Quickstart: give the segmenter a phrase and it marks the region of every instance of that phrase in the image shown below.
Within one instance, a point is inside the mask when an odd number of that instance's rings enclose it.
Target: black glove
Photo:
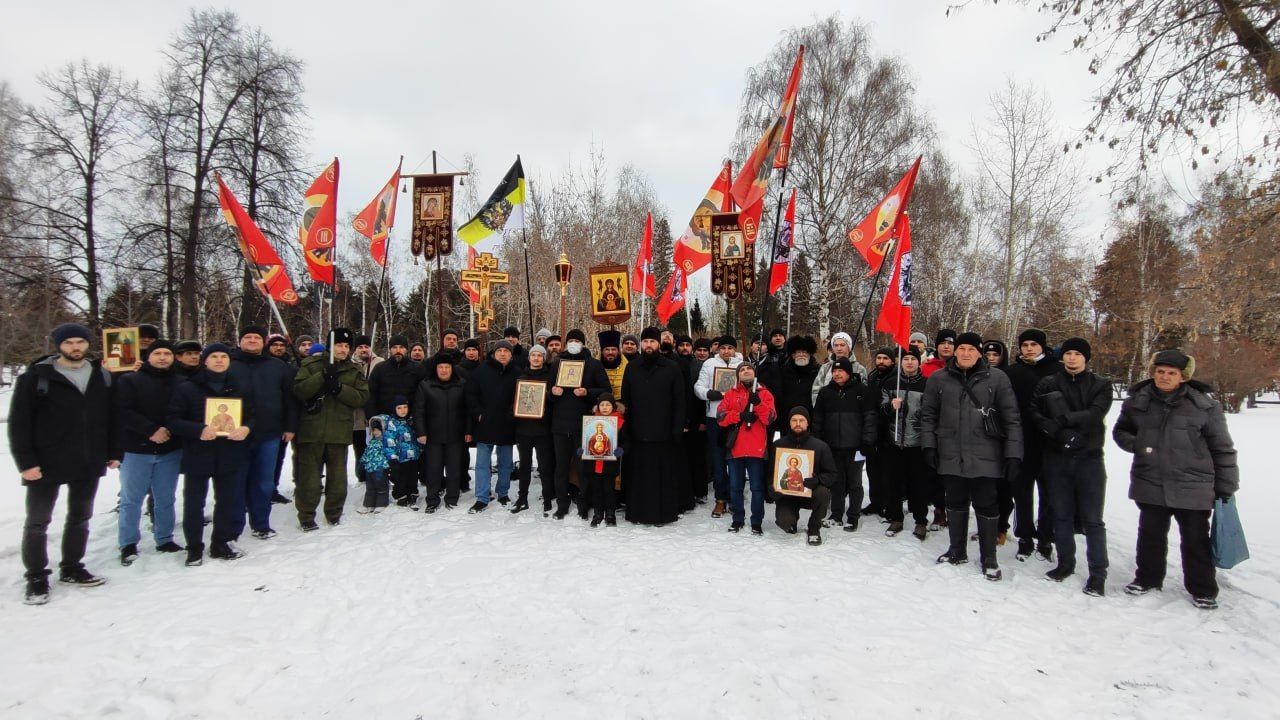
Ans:
[[[803,478],[803,483],[805,487],[812,490],[816,488],[819,484],[816,478],[813,477]]]
[[[1064,429],[1057,434],[1057,440],[1060,448],[1071,451],[1080,450],[1084,445],[1084,439],[1082,435],[1074,430]]]
[[[757,405],[762,401],[757,391],[751,391],[748,396],[748,400],[749,404],[753,405]]]
[[[1017,481],[1021,467],[1021,460],[1014,458],[1006,458],[1005,463],[1005,477],[1008,482],[1013,483]]]
[[[937,470],[939,462],[938,450],[935,448],[924,448],[923,452],[925,464],[932,470]]]
[[[876,449],[874,445],[866,445],[859,448],[859,450],[864,457],[870,457],[876,453]]]
[[[718,401],[722,400],[724,396],[723,393],[715,389],[707,390],[706,396],[708,401]]]
[[[326,373],[324,388],[327,395],[336,396],[341,390],[342,386],[340,378],[336,373]]]
[[[1225,504],[1230,502],[1233,496],[1230,494],[1220,492],[1216,492],[1215,495],[1216,500],[1222,501]]]
[[[754,411],[748,410],[741,413],[740,416],[741,421],[747,424],[755,423],[758,419],[758,417]]]

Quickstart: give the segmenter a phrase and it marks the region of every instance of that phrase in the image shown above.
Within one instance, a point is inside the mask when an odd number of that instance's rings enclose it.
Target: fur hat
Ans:
[[[334,328],[330,334],[330,342],[334,345],[341,343],[354,347],[360,344],[360,340],[365,340],[364,344],[368,344],[368,340],[367,336],[363,336],[355,337],[350,329],[344,328]]]
[[[1184,353],[1180,349],[1173,348],[1160,351],[1154,354],[1150,363],[1150,374],[1154,374],[1154,368],[1158,365],[1165,365],[1180,370],[1184,381],[1191,380],[1195,371],[1195,361],[1193,357]]]
[[[643,340],[648,340],[661,341],[661,331],[656,327],[651,326],[643,329],[640,338]]]
[[[1087,363],[1091,358],[1091,346],[1086,339],[1077,337],[1073,337],[1064,341],[1060,349],[1061,353],[1064,354],[1068,351],[1076,351],[1082,353]]]
[[[520,338],[520,333],[519,329],[513,326],[509,326],[504,329],[503,334],[504,338],[511,337]]]
[[[463,345],[463,349],[472,348],[479,349],[481,346],[479,339],[471,338],[465,341]]]
[[[1029,341],[1033,341],[1040,345],[1043,350],[1049,347],[1046,333],[1042,330],[1035,328],[1028,328],[1020,333],[1018,337],[1019,348],[1023,342]]]
[[[351,345],[352,344],[353,348],[363,345],[372,345],[372,338],[368,335],[361,334],[353,337]],[[334,342],[340,342],[339,340]]]
[[[395,334],[390,337],[389,342],[389,347],[400,346],[408,348],[409,346],[409,342],[406,336],[402,334]]]
[[[809,336],[805,336],[795,335],[788,339],[785,348],[788,357],[798,351],[806,352],[811,356],[817,353],[817,344],[813,337]]]
[[[155,340],[160,338],[160,332],[158,327],[153,324],[144,323],[138,326],[139,338],[142,339],[150,339]]]

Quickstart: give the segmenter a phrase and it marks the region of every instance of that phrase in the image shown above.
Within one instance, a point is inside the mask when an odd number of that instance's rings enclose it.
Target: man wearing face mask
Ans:
[[[628,451],[623,459],[626,482],[623,489],[627,494],[626,517],[629,522],[660,525],[675,521],[689,503],[687,481],[677,446],[683,440],[686,392],[681,371],[675,363],[660,354],[660,334],[656,327],[644,329],[641,338],[641,352],[636,361],[629,364],[623,382],[621,401],[627,407],[626,424]]]
[[[585,332],[575,328],[566,333],[566,347],[550,370],[550,377],[558,378],[559,363],[567,361],[580,361],[584,362],[582,382],[579,387],[571,388],[554,385],[550,388],[549,408],[552,438],[555,455],[555,518],[562,519],[568,514],[571,502],[570,491],[570,473],[576,459],[575,450],[579,447],[583,416],[591,413],[599,395],[610,391],[609,379],[601,363],[585,347]],[[551,512],[551,498],[543,497],[544,515]]]
[[[712,518],[720,518],[726,513],[730,497],[727,473],[727,460],[726,451],[721,442],[721,436],[725,431],[718,423],[717,414],[719,403],[724,397],[723,391],[714,388],[715,370],[722,367],[735,370],[742,361],[735,356],[736,341],[731,335],[718,338],[718,354],[704,363],[694,387],[697,398],[706,402],[706,422],[707,448],[711,461],[711,473],[716,502],[712,512]]]

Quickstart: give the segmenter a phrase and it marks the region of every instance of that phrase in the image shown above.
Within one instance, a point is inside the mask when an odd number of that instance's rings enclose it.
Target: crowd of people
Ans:
[[[1086,594],[1104,596],[1107,571],[1104,447],[1114,385],[1090,371],[1091,345],[1082,338],[1067,338],[1055,349],[1037,328],[1020,333],[1015,356],[999,341],[944,329],[933,340],[915,332],[906,347],[877,349],[869,370],[855,359],[853,338],[840,331],[830,338],[821,361],[816,339],[775,330],[740,349],[732,336],[696,339],[649,327],[638,337],[604,330],[593,353],[582,330],[538,331],[527,348],[514,326],[488,345],[446,329],[434,350],[393,334],[385,359],[373,353],[371,338],[339,328],[322,338],[289,339],[256,326],[242,328],[236,344],[168,341],[152,326],[141,327],[142,359],[132,371],[112,374],[92,356],[90,329],[65,323],[50,333],[55,353],[31,363],[14,387],[8,423],[10,446],[27,493],[22,555],[29,605],[49,599],[47,529],[62,485],[68,496],[58,580],[78,587],[103,584],[83,565],[97,485],[108,469],[120,468],[118,539],[121,565],[133,564],[140,552],[142,514],[148,514],[157,553],[185,553],[187,566],[239,558],[246,521],[254,539],[273,538],[273,504],[291,504],[304,533],[341,522],[347,505],[349,446],[364,493],[356,512],[375,516],[391,505],[430,514],[455,509],[474,483],[472,514],[486,513],[494,502],[514,513],[528,511],[536,465],[543,516],[561,521],[574,512],[595,527],[616,525],[619,510],[629,522],[662,527],[707,504],[712,518],[728,517],[728,532],[763,535],[766,505],[774,504],[776,526],[793,535],[807,509],[806,543],[821,545],[823,529],[881,527],[888,538],[910,531],[920,541],[945,530],[949,546],[936,562],[963,565],[976,538],[981,572],[990,580],[1002,579],[996,551],[1013,530],[1019,560],[1057,561],[1045,576],[1060,583],[1076,573],[1076,534],[1085,536]],[[1136,596],[1163,587],[1170,520],[1179,523],[1184,585],[1198,608],[1216,608],[1217,589],[1208,529],[1214,499],[1229,499],[1239,486],[1235,452],[1220,404],[1194,376],[1194,358],[1171,348],[1153,356],[1149,378],[1130,388],[1111,435],[1133,457],[1129,494],[1139,507],[1136,578],[1123,589]],[[805,492],[775,492],[770,478],[778,451],[809,451],[812,464],[787,468]],[[583,447],[584,417],[618,424],[617,441],[591,437],[607,454]],[[286,456],[291,454],[292,502],[279,491]],[[178,480],[182,480],[182,545],[175,541]],[[520,387],[533,387],[532,409],[515,411]],[[212,486],[212,519],[204,512]]]

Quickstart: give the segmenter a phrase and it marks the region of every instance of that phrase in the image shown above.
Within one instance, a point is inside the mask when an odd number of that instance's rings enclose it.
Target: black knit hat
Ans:
[[[519,329],[513,326],[509,326],[504,329],[503,334],[503,338],[512,337],[520,338],[520,333]]]
[[[393,409],[402,405],[406,406],[410,405],[410,401],[406,396],[402,395],[396,395],[393,399],[391,406]]]
[[[693,342],[693,346],[695,350],[702,349],[710,350],[712,344],[710,339],[706,338],[699,338]]]
[[[736,348],[737,346],[737,340],[731,335],[723,335],[716,340],[720,346],[728,346]]]
[[[1046,333],[1042,330],[1035,328],[1028,328],[1020,333],[1018,337],[1018,342],[1019,348],[1024,341],[1034,341],[1043,348],[1048,348],[1048,342]]]
[[[470,348],[480,349],[481,345],[479,339],[471,338],[464,341],[463,346],[464,350]]]
[[[579,342],[586,343],[586,338],[585,333],[580,329],[575,328],[568,331],[565,338],[566,342],[578,341]]]
[[[143,352],[144,356],[148,355],[155,350],[166,349],[174,353],[174,344],[170,341],[162,339],[157,339]]]
[[[981,351],[982,343],[982,338],[978,333],[972,332],[963,332],[955,340],[955,345],[957,348],[961,345],[969,345]]]
[[[947,342],[954,344],[956,344],[957,335],[956,331],[949,329],[940,329],[935,338],[935,346]]]
[[[661,341],[661,330],[653,326],[643,328],[640,338],[642,340],[648,340]]]
[[[266,345],[269,347],[276,344],[280,344],[288,346],[288,340],[284,335],[278,334],[273,334],[268,337]]]
[[[837,358],[832,364],[831,371],[842,370],[851,375],[853,374],[853,369],[851,361],[847,358]]]
[[[619,348],[621,341],[621,332],[616,330],[606,330],[598,332],[598,340],[600,349],[609,348]]]
[[[389,347],[400,346],[408,348],[409,346],[409,342],[406,336],[402,334],[391,335],[389,342]]]
[[[638,345],[639,339],[636,335],[628,333],[628,334],[623,335],[622,340],[623,343],[630,342]]]
[[[984,355],[991,352],[995,352],[1001,355],[1002,359],[1007,356],[1007,351],[1003,343],[998,340],[987,340],[982,343],[980,350]]]
[[[160,338],[160,332],[158,327],[152,324],[147,324],[146,323],[138,325],[139,339],[150,339],[155,340]]]
[[[903,358],[910,356],[915,358],[919,360],[921,356],[920,350],[914,346],[910,346],[903,348],[902,353]]]
[[[294,342],[296,347],[300,345],[304,342],[310,342],[314,343],[315,339],[309,335],[299,335]]]
[[[777,336],[782,336],[785,340],[786,336],[786,332],[781,328],[775,328],[770,331],[768,336],[770,340]]]
[[[88,342],[92,342],[92,333],[88,327],[77,323],[64,323],[54,328],[50,335],[52,343],[56,347],[67,340],[72,339],[82,339]]]
[[[265,328],[258,325],[247,325],[241,329],[237,339],[243,339],[246,335],[255,334],[265,341],[269,334]]]
[[[205,346],[201,353],[201,364],[205,363],[210,355],[216,353],[223,353],[229,356],[231,351],[230,346],[220,342],[215,342]]]
[[[352,338],[352,344],[354,348],[362,345],[372,345],[372,340],[369,335],[361,334],[362,335],[357,335]],[[341,340],[336,341],[341,343]]]
[[[895,360],[897,354],[894,348],[886,346],[878,349],[873,357],[884,355],[892,361]]]
[[[1061,348],[1061,353],[1064,354],[1069,351],[1076,351],[1082,353],[1087,363],[1091,358],[1091,346],[1086,339],[1076,337],[1072,337],[1063,342]]]
[[[451,328],[447,328],[441,335],[442,339],[449,335],[453,335],[456,337],[460,337],[459,332]]]
[[[792,418],[797,415],[803,416],[807,421],[811,420],[811,416],[809,410],[803,406],[798,405],[792,408],[789,412],[787,417],[788,421]]]
[[[614,396],[611,392],[604,392],[597,396],[596,403],[609,402],[616,407],[617,406],[617,402]]]
[[[677,345],[688,343],[689,344],[693,344],[693,339],[689,335],[681,334],[676,336],[675,341]]]

